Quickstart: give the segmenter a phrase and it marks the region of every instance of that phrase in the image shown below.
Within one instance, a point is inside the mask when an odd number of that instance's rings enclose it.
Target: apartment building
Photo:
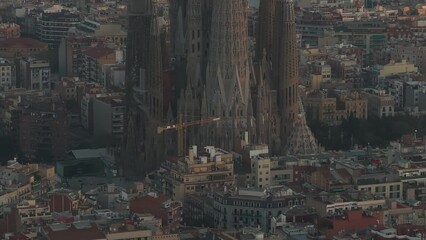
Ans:
[[[336,125],[340,124],[342,120],[352,117],[363,119],[367,119],[368,115],[368,100],[364,98],[357,92],[328,92],[316,90],[310,93],[303,99],[306,111],[306,116],[308,121],[319,121],[331,125]]]
[[[26,59],[21,59],[20,64],[18,84],[23,87],[29,90],[37,90],[50,91],[52,88],[50,63],[45,60],[41,60],[33,58],[28,58]]]
[[[82,71],[82,75],[81,77],[83,81],[90,82],[96,82],[102,84],[104,84],[102,76],[102,66],[109,64],[116,64],[116,51],[110,48],[101,46],[96,47],[90,48],[86,50],[82,53],[83,59],[83,64],[81,69]]]
[[[69,76],[75,76],[82,77],[82,72],[81,70],[84,64],[83,52],[88,49],[99,44],[103,43],[103,40],[94,37],[84,36],[69,36],[62,39],[60,43],[58,52],[59,56],[59,72],[64,75]]]
[[[247,175],[247,183],[252,187],[263,189],[273,186],[284,184],[293,181],[293,169],[284,165],[280,165],[280,159],[276,157],[271,157],[267,154],[260,154],[251,158],[251,173]]]
[[[369,191],[373,194],[378,194],[383,196],[389,199],[402,199],[403,195],[403,184],[398,174],[378,173],[373,173],[369,174],[366,174],[354,179],[354,184],[356,189],[359,190]]]
[[[305,204],[305,197],[297,194],[287,187],[283,186],[275,186],[264,190],[256,188],[224,189],[224,191],[218,191],[214,192],[214,207],[217,211],[214,217],[216,225],[217,226],[228,229],[233,228],[238,228],[248,226],[259,226],[265,233],[270,231],[273,218],[278,218],[288,210],[293,207]]]
[[[395,110],[395,101],[394,96],[392,96],[388,94],[383,90],[371,89],[365,89],[365,90],[361,92],[361,96],[366,99],[367,99],[368,103],[368,113],[370,116],[374,116],[380,118],[385,117],[389,117],[394,116]]]
[[[168,161],[161,166],[161,170],[156,173],[153,183],[158,192],[173,196],[174,200],[183,201],[187,193],[201,192],[223,186],[230,186],[234,185],[235,177],[234,179],[233,156],[230,152],[211,146],[207,146],[199,151],[197,146],[194,146],[189,149],[188,154],[185,158],[180,159],[176,161]]]
[[[74,13],[68,11],[54,12],[49,12],[47,11],[43,13],[41,17],[37,19],[36,31],[36,35],[38,39],[49,44],[49,47],[53,48],[57,48],[61,41],[61,39],[69,35],[69,30],[72,28],[77,26],[80,22],[80,16]]]
[[[11,61],[7,60],[3,58],[0,58],[0,89],[8,89],[12,88],[16,86],[16,71],[15,64]]]
[[[44,100],[30,103],[24,108],[22,108],[22,112],[19,118],[19,144],[24,156],[28,159],[36,159],[40,161],[50,162],[53,161],[64,160],[67,154],[68,146],[69,123],[68,114],[63,103],[58,101],[47,99]]]
[[[125,100],[123,96],[106,96],[106,97],[93,98],[93,110],[94,132],[94,136],[100,138],[108,140],[109,139],[114,142],[120,142],[122,139],[124,131],[124,116],[126,112],[126,105]]]
[[[317,195],[312,196],[308,196],[306,200],[306,206],[314,208],[320,217],[325,217],[330,216],[337,215],[346,211],[361,209],[363,210],[382,209],[386,208],[386,200],[383,196],[379,195],[375,195],[370,193],[366,191],[361,191],[350,189],[342,193],[336,193],[324,192]]]

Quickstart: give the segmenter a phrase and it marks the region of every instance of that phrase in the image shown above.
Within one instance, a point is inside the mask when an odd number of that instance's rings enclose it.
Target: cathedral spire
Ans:
[[[299,92],[299,76],[298,55],[295,18],[294,4],[293,0],[277,0],[274,27],[274,49],[276,52],[273,59],[273,80],[278,88],[278,105],[280,113],[281,122],[280,127],[280,137],[281,143],[284,148],[284,153],[296,154],[305,153],[315,153],[317,148],[315,139],[307,124]]]
[[[239,93],[243,97],[242,101],[246,102],[248,96],[248,92],[246,87],[249,83],[249,68],[248,64],[249,59],[248,46],[247,9],[248,5],[247,0],[215,0],[213,3],[213,8],[210,45],[209,60],[209,67],[207,73],[207,89],[211,91],[208,95],[212,94],[218,90],[218,84],[222,85],[224,90],[222,98],[226,100],[220,104],[231,107],[231,102],[226,102],[231,100],[231,96],[235,94],[235,87],[233,79],[236,69],[238,78],[238,84],[243,92]],[[216,83],[218,78],[222,83]],[[216,75],[220,73],[221,77]]]
[[[124,151],[120,154],[120,163],[123,170],[122,172],[126,177],[133,178],[143,178],[146,173],[157,168],[159,161],[163,158],[164,150],[162,137],[156,133],[156,127],[164,121],[165,106],[163,104],[163,76],[161,38],[162,30],[159,25],[157,16],[153,15],[154,2],[151,0],[131,0],[129,3],[129,13],[128,17],[129,24],[126,60],[126,96],[127,108],[125,130],[125,135],[121,149]]]
[[[174,52],[175,56],[181,57],[185,55],[185,35],[184,30],[183,17],[182,6],[179,6],[178,8],[177,19],[175,35],[175,40],[174,38],[175,44]]]
[[[281,114],[280,113],[281,123],[281,140],[284,145],[286,144],[288,136],[298,113],[298,87],[299,83],[298,64],[297,46],[296,37],[296,27],[294,9],[294,5],[292,0],[277,0],[274,27],[274,48],[275,52],[273,60],[273,82],[278,88],[278,103]]]
[[[275,4],[276,0],[261,0],[259,6],[259,29],[257,38],[256,49],[256,60],[262,60],[264,52],[265,50],[268,60],[272,59],[271,58],[273,43],[273,26],[275,11]]]

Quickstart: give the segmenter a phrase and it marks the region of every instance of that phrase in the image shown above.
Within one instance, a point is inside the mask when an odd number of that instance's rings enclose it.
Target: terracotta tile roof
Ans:
[[[171,199],[169,196],[159,194],[157,197],[148,196],[140,197],[131,200],[130,205],[130,211],[134,213],[140,213],[138,214],[146,213],[146,209],[149,209],[153,211],[153,212],[161,210],[161,204]]]
[[[101,58],[111,54],[115,52],[115,50],[110,48],[104,47],[92,47],[94,48],[87,49],[87,50],[83,52],[83,54],[95,59]]]
[[[15,39],[8,39],[1,41],[0,42],[0,48],[47,48],[48,46],[48,44],[31,38],[17,38]]]

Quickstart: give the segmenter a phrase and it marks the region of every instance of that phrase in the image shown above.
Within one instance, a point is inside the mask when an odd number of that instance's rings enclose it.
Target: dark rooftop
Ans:
[[[45,48],[47,49],[48,48],[48,44],[31,38],[17,38],[13,39],[8,39],[1,41],[0,42],[0,48]]]

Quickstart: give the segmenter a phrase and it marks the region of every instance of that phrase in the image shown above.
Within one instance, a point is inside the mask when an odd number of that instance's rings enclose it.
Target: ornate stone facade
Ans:
[[[265,51],[266,51],[267,60],[271,60],[272,56],[273,38],[273,25],[275,13],[275,4],[276,0],[270,0],[268,1],[260,1],[259,10],[259,28],[256,45],[256,59],[262,59]]]
[[[125,135],[123,144],[118,154],[121,161],[120,168],[120,172],[123,176],[138,178],[143,177],[145,173],[154,170],[158,165],[158,160],[163,157],[162,151],[163,141],[162,137],[156,133],[156,128],[164,121],[163,88],[163,76],[160,31],[157,18],[153,12],[153,8],[151,0],[132,0],[129,4],[129,26],[127,52],[126,97],[128,111],[126,115]]]
[[[194,87],[186,87],[185,94],[181,94],[178,109],[178,113],[185,115],[191,115],[198,119],[207,116],[221,117],[220,121],[193,129],[187,132],[197,132],[201,137],[187,135],[190,144],[212,144],[228,150],[238,151],[246,143],[268,143],[275,154],[287,153],[310,152],[317,151],[316,144],[289,144],[290,138],[298,140],[307,137],[309,143],[316,143],[315,139],[306,124],[303,114],[300,109],[298,63],[294,6],[292,1],[284,0],[261,0],[258,44],[256,50],[255,62],[248,52],[247,14],[247,0],[214,0],[213,4],[210,29],[208,42],[210,46],[204,54],[208,56],[206,74],[196,75],[205,81],[205,85],[199,90],[194,92]],[[193,40],[192,35],[186,34],[187,60],[191,59]],[[199,29],[199,25],[193,24],[189,17],[186,32],[191,33]],[[208,0],[191,0],[193,6],[202,6]],[[203,65],[202,60],[198,59],[201,64],[188,63],[187,74],[193,75],[188,70],[196,66]],[[310,146],[304,150],[294,150],[293,148]],[[194,104],[195,96],[200,96],[199,100]],[[295,136],[302,131],[303,137]],[[201,69],[196,73],[203,73]],[[193,108],[199,109],[198,113]],[[193,84],[191,79],[188,83]]]
[[[173,44],[174,86],[176,90],[177,100],[172,102],[167,119],[171,120],[174,111],[184,122],[212,117],[220,117],[220,121],[210,123],[185,129],[184,145],[213,145],[229,151],[239,152],[246,143],[265,143],[270,145],[272,153],[279,154],[313,153],[317,151],[316,141],[307,125],[298,90],[299,76],[294,7],[291,0],[261,0],[260,33],[255,58],[249,53],[248,38],[248,0],[171,0],[171,18],[173,22],[171,33]],[[147,173],[155,167],[157,162],[162,160],[161,149],[165,144],[163,138],[154,132],[156,127],[164,122],[161,61],[161,47],[158,39],[159,33],[150,0],[134,0],[129,15],[129,26],[128,67],[128,92],[129,108],[126,140],[123,149],[126,169]],[[133,171],[127,171],[126,176]]]

